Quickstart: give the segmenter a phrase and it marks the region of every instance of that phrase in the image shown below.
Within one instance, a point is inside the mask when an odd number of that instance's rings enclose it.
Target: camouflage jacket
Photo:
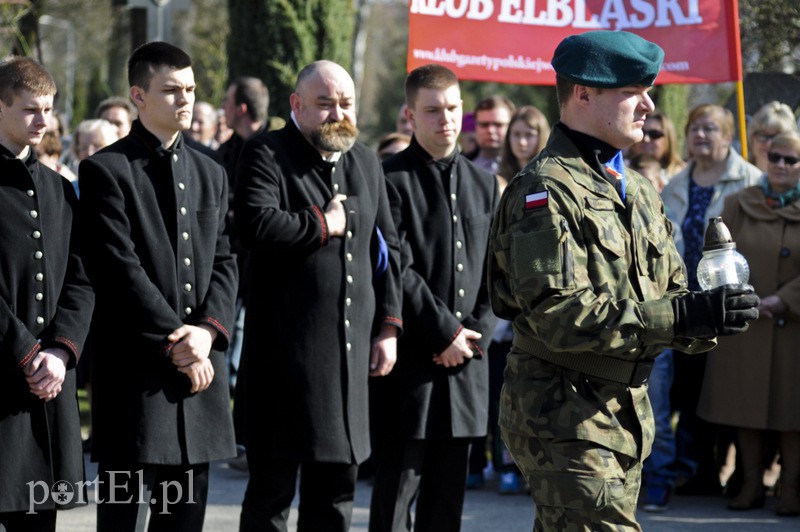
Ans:
[[[627,188],[625,204],[613,186],[582,159],[576,146],[559,128],[555,128],[544,150],[510,183],[504,193],[491,229],[488,280],[493,309],[499,317],[513,321],[516,339],[506,367],[499,422],[504,431],[527,437],[590,440],[638,459],[648,456],[653,436],[652,413],[644,386],[629,387],[625,384],[587,379],[583,373],[554,365],[515,347],[520,338],[554,353],[585,353],[625,360],[651,360],[667,346],[691,353],[711,350],[716,341],[675,337],[671,298],[687,292],[684,266],[671,238],[671,227],[658,194],[641,175],[626,169]]]
[[[707,351],[715,345],[713,341],[674,337],[672,298],[687,291],[684,266],[671,237],[672,227],[665,215],[661,199],[645,179],[631,170],[627,170],[627,197],[624,205],[615,188],[581,158],[577,147],[556,127],[543,151],[510,183],[503,196],[492,227],[489,264],[489,282],[493,309],[499,317],[513,321],[515,334],[533,337],[553,351],[590,352],[628,360],[652,359],[666,346],[689,352]]]

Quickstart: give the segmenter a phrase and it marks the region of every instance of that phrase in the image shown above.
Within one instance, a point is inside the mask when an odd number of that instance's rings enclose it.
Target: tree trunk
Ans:
[[[297,73],[306,65],[318,59],[330,59],[349,69],[352,61],[352,42],[354,19],[352,0],[228,0],[228,5],[231,29],[228,41],[228,56],[229,81],[241,75],[260,77],[270,90],[271,115],[288,119],[290,114],[289,97],[293,89]]]

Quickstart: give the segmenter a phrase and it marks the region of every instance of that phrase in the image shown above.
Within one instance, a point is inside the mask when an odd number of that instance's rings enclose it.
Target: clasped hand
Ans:
[[[473,358],[473,341],[480,339],[482,334],[471,329],[463,328],[447,348],[441,353],[433,358],[435,364],[447,367],[454,367],[464,363],[469,359]]]
[[[32,393],[44,401],[49,401],[53,399],[60,393],[66,374],[66,367],[69,360],[69,354],[64,350],[59,348],[41,349],[29,364],[23,370],[26,376],[26,380]]]
[[[183,325],[171,333],[167,338],[170,342],[174,342],[170,355],[172,362],[180,372],[186,374],[190,381],[192,394],[207,389],[213,380],[215,374],[213,366],[208,358],[214,341],[218,333],[213,327],[202,325],[198,326],[188,325]]]

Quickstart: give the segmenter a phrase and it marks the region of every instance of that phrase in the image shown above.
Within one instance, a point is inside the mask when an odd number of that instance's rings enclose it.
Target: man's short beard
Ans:
[[[359,134],[358,128],[347,120],[342,120],[337,122],[328,122],[320,125],[311,132],[311,139],[314,146],[320,150],[328,152],[346,152],[353,147]]]

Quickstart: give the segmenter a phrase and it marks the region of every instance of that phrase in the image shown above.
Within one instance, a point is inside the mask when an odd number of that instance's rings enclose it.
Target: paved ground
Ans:
[[[725,499],[710,497],[676,497],[668,511],[662,514],[639,513],[639,519],[645,531],[650,532],[674,531],[689,532],[695,531],[714,532],[796,532],[800,530],[800,518],[778,518],[771,509],[775,504],[775,499],[768,499],[765,509],[740,513],[730,512],[725,507]],[[467,492],[462,528],[463,532],[527,532],[532,529],[533,517],[533,508],[528,496],[502,496],[496,493],[491,482],[484,489]],[[210,491],[205,530],[211,532],[236,532],[238,528],[239,507],[247,480],[247,474],[230,468],[225,463],[212,463]],[[91,506],[59,513],[57,532],[89,532],[95,529],[95,506]],[[369,513],[370,484],[360,481],[357,489],[352,532],[366,532]],[[87,478],[94,478],[96,473],[95,465],[87,462]],[[294,532],[297,514],[293,508],[291,516],[290,530]],[[88,500],[94,500],[91,492]]]

